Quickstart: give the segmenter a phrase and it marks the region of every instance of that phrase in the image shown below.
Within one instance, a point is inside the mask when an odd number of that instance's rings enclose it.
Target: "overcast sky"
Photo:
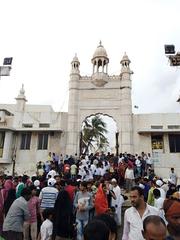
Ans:
[[[71,67],[70,63],[76,52],[81,63],[80,67],[81,75],[92,75],[92,69],[91,59],[100,39],[107,52],[110,60],[108,73],[111,75],[120,73],[120,61],[125,51],[131,60],[131,68],[134,72],[132,79],[133,87],[132,92],[133,104],[140,107],[132,110],[136,113],[165,112],[180,112],[180,106],[176,101],[180,93],[180,69],[170,67],[167,59],[164,53],[164,44],[174,44],[176,47],[176,51],[180,50],[180,25],[179,20],[180,4],[180,0],[63,0],[0,0],[0,7],[1,11],[0,16],[0,64],[3,64],[3,57],[13,57],[12,69],[10,77],[2,77],[0,83],[0,103],[15,103],[14,98],[17,96],[23,82],[25,89],[25,93],[29,104],[45,104],[52,105],[55,111],[67,110],[68,90],[68,84],[70,71]]]

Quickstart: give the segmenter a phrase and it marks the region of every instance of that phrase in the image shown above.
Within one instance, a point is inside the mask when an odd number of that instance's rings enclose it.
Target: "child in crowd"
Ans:
[[[41,226],[40,231],[40,233],[38,237],[38,240],[52,240],[53,226],[52,220],[53,216],[53,209],[49,208],[50,209],[45,209],[43,212],[43,218],[45,219]]]

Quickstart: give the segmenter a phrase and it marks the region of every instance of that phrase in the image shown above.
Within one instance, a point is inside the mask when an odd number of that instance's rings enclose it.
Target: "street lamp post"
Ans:
[[[166,45],[164,46],[165,50],[165,53],[168,58],[170,62],[170,66],[176,67],[180,66],[180,52],[177,52],[176,54],[175,50],[175,46],[173,45]],[[180,104],[180,95],[177,100],[177,102],[179,102]]]

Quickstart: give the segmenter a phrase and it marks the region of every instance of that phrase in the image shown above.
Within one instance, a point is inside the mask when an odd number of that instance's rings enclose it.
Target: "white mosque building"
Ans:
[[[81,76],[79,59],[75,56],[71,63],[71,70],[69,84],[69,97],[68,112],[54,112],[51,106],[47,105],[33,105],[27,104],[23,85],[19,94],[16,98],[16,104],[0,104],[0,170],[12,174],[12,167],[15,166],[15,173],[20,174],[26,173],[32,175],[36,172],[36,164],[40,161],[45,162],[49,152],[54,152],[58,154],[66,154],[73,155],[80,152],[80,146],[82,123],[88,117],[97,114],[102,114],[110,117],[115,121],[117,129],[116,134],[116,153],[126,152],[135,154],[143,152],[150,153],[154,161],[156,173],[164,177],[168,177],[170,168],[174,167],[176,172],[180,174],[180,114],[176,113],[161,113],[139,114],[133,114],[132,109],[131,90],[132,92],[131,76],[133,73],[130,68],[130,61],[126,53],[120,62],[118,75],[109,75],[108,71],[109,59],[105,49],[100,42],[91,59],[92,67],[92,76]]]

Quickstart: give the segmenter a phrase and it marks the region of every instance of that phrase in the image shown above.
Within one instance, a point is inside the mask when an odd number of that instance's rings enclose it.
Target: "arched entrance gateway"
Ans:
[[[125,54],[120,62],[121,68],[119,75],[110,76],[108,73],[108,67],[109,59],[105,49],[100,42],[95,52],[91,61],[93,65],[92,76],[81,76],[79,68],[80,63],[76,55],[71,62],[71,71],[69,85],[69,96],[68,115],[67,136],[66,153],[69,154],[79,153],[82,122],[89,116],[98,114],[100,113],[112,117],[117,124],[117,137],[119,148],[119,152],[133,152],[132,145],[133,147],[132,138],[132,112],[131,89],[131,76],[132,72],[129,67],[130,61],[127,55]]]
[[[104,114],[98,113],[100,114],[95,114],[87,117],[84,120],[82,124],[80,142],[80,149],[79,151],[81,155],[84,154],[88,154],[92,153],[103,152],[106,154],[109,152],[115,154],[113,155],[118,155],[119,153],[119,147],[118,138],[119,132],[117,128],[117,124],[112,117]]]

